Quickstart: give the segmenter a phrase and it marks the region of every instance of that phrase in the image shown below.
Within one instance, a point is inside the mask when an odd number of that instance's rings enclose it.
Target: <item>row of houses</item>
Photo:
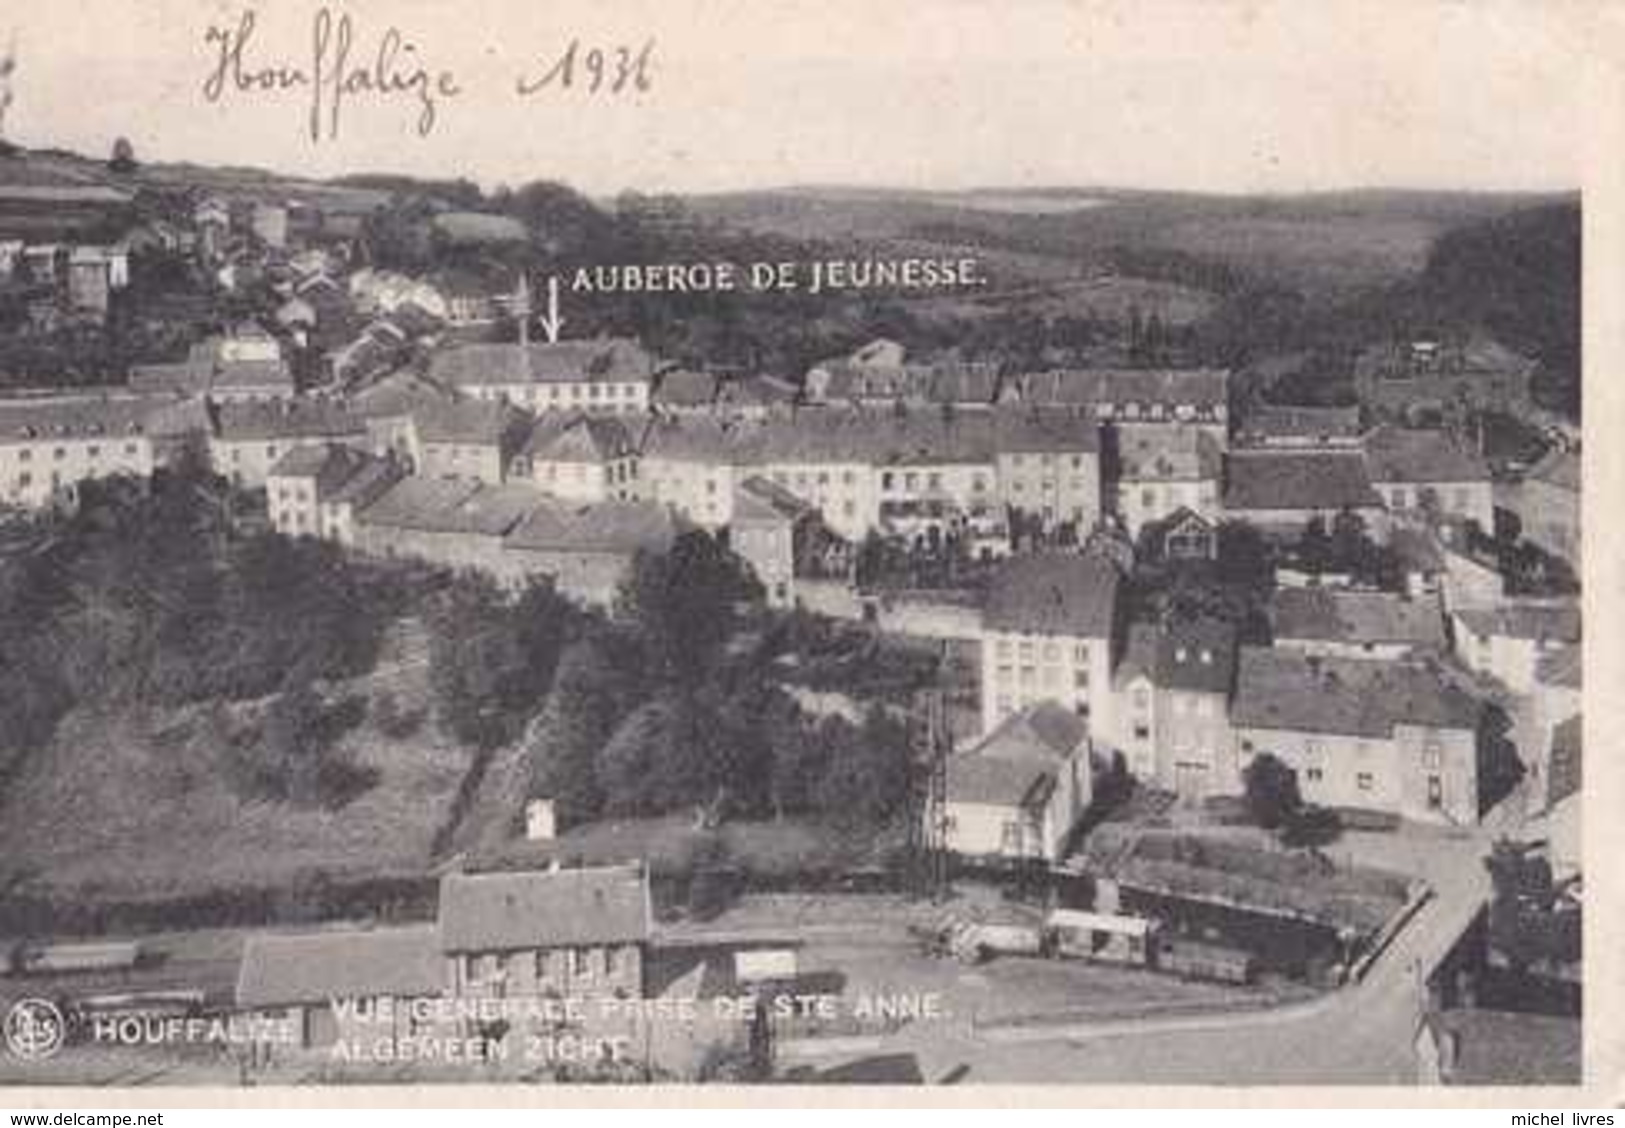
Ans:
[[[982,738],[946,764],[947,843],[963,853],[1059,859],[1057,852],[1092,793],[1092,777],[1118,756],[1135,779],[1190,801],[1243,794],[1245,768],[1258,754],[1272,754],[1295,771],[1304,800],[1329,807],[1378,811],[1408,819],[1464,825],[1479,818],[1482,701],[1494,690],[1533,698],[1544,729],[1529,758],[1535,766],[1558,728],[1578,714],[1580,617],[1573,602],[1499,601],[1447,611],[1441,595],[1280,588],[1268,608],[1273,646],[1240,645],[1235,627],[1212,619],[1125,623],[1120,573],[1103,558],[1042,552],[1012,559],[998,570],[981,612],[979,634]]]

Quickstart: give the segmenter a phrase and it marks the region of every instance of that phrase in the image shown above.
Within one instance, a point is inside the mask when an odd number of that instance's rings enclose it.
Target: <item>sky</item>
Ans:
[[[808,183],[943,189],[995,186],[1112,186],[1229,192],[1282,192],[1371,186],[1536,190],[1575,188],[1581,177],[1577,54],[1587,34],[1574,6],[1489,0],[1315,0],[1310,2],[1035,0],[598,0],[354,0],[326,5],[334,21],[349,16],[353,64],[366,66],[391,26],[431,73],[449,72],[460,92],[439,102],[427,137],[415,131],[422,104],[411,94],[347,99],[338,137],[312,141],[308,129],[309,86],[275,94],[227,92],[211,103],[203,91],[220,53],[205,40],[210,27],[237,28],[247,5],[219,0],[51,0],[0,13],[0,35],[15,34],[18,64],[5,132],[12,141],[104,153],[123,134],[143,159],[245,164],[319,176],[366,170],[470,177],[488,186],[558,178],[599,196],[622,190],[696,192]],[[307,0],[264,0],[244,58],[248,65],[313,68],[315,22],[325,5]],[[586,92],[587,50],[653,41],[646,92]],[[543,73],[577,39],[576,86],[519,97],[515,81]]]

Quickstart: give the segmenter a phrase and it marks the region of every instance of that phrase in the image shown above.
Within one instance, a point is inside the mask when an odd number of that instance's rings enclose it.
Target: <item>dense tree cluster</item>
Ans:
[[[233,530],[226,496],[193,451],[147,490],[135,482],[112,481],[88,493],[80,513],[70,520],[46,524],[18,543],[0,567],[0,706],[0,742],[15,755],[41,745],[63,713],[81,703],[103,708],[252,700],[325,679],[351,676],[371,668],[391,606],[332,546],[268,535],[240,535]]]

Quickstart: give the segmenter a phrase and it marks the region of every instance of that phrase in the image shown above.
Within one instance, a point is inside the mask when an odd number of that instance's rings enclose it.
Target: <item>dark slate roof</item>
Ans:
[[[449,386],[466,386],[584,382],[634,382],[651,380],[659,368],[654,358],[637,343],[626,339],[566,340],[555,344],[533,343],[526,348],[514,343],[467,343],[434,354],[429,373],[430,377]]]
[[[1543,642],[1577,642],[1581,636],[1581,613],[1577,604],[1570,602],[1556,603],[1515,603],[1486,608],[1460,608],[1454,613],[1473,633],[1483,636],[1498,636]]]
[[[1118,434],[1119,479],[1126,481],[1198,481],[1218,478],[1222,459],[1220,448],[1212,435],[1201,427],[1172,424],[1165,427],[1132,429]]]
[[[1228,510],[1322,510],[1377,507],[1382,501],[1372,487],[1364,459],[1359,453],[1291,453],[1232,451],[1227,458],[1224,503]]]
[[[1014,557],[1002,564],[993,576],[984,613],[984,625],[995,630],[1089,638],[1106,638],[1112,631],[1119,574],[1112,565],[1098,557],[1054,552]]]
[[[1550,762],[1548,773],[1548,803],[1554,805],[1580,790],[1582,782],[1583,737],[1583,720],[1581,714],[1576,714],[1554,726],[1551,737]]]
[[[509,550],[552,552],[582,552],[629,555],[641,550],[661,553],[669,548],[680,530],[669,509],[648,501],[607,501],[589,505],[575,506],[548,500],[531,510],[506,538],[504,544]]]
[[[1161,404],[1168,408],[1186,404],[1209,408],[1227,405],[1229,370],[1209,368],[1177,369],[1055,369],[1054,370],[1015,377],[1010,382],[1016,393],[1026,402],[1074,406],[1091,405]]]
[[[768,376],[750,376],[722,382],[717,389],[716,401],[719,405],[732,406],[756,406],[769,407],[789,405],[797,399],[800,391],[795,385],[780,379]]]
[[[305,477],[317,479],[319,492],[341,482],[357,471],[369,459],[367,455],[343,445],[325,443],[296,446],[281,456],[268,472],[272,477]]]
[[[649,939],[651,922],[647,879],[638,867],[602,867],[551,872],[448,874],[441,881],[439,905],[440,940],[443,952],[481,952],[605,944],[643,943]]]
[[[365,428],[360,419],[338,405],[323,401],[287,401],[273,403],[251,402],[225,402],[214,408],[215,433],[222,439],[228,441],[251,441],[284,438],[336,438],[364,434]]]
[[[69,394],[0,399],[0,444],[14,441],[47,439],[53,436],[82,438],[100,436],[112,437],[145,433],[150,429],[149,422],[154,416],[175,405],[174,397]]]
[[[720,383],[716,375],[708,372],[681,369],[663,373],[651,395],[651,400],[656,406],[700,408],[711,405],[717,398]]]
[[[367,419],[397,418],[412,414],[418,410],[450,401],[452,397],[446,390],[404,367],[382,375],[350,394],[349,403],[356,414]]]
[[[1411,600],[1392,593],[1344,591],[1322,588],[1286,588],[1275,591],[1271,608],[1272,629],[1277,639],[1359,643],[1406,643],[1442,651],[1446,643],[1442,614],[1436,603],[1424,600]]]
[[[1381,739],[1391,735],[1396,724],[1471,730],[1476,726],[1479,704],[1425,664],[1351,659],[1317,658],[1284,649],[1241,647],[1236,691],[1231,710],[1232,725],[1240,727],[1341,735]]]
[[[327,1005],[332,999],[379,997],[414,998],[440,995],[446,987],[445,959],[440,949],[439,928],[431,924],[375,929],[347,929],[285,935],[249,935],[244,946],[236,989],[236,1005],[247,1008],[271,1008],[302,1004]]]
[[[1193,621],[1172,621],[1160,626],[1148,623],[1135,623],[1130,627],[1123,656],[1113,677],[1121,687],[1142,673],[1157,687],[1183,691],[1228,695],[1233,687],[1236,667],[1237,636],[1234,627],[1219,620],[1205,619]]]
[[[1366,437],[1365,446],[1371,479],[1380,482],[1425,483],[1488,482],[1490,478],[1488,467],[1481,459],[1463,450],[1444,431],[1383,427]]]
[[[478,489],[478,483],[466,480],[435,479],[408,475],[375,498],[360,516],[366,524],[433,531],[443,531],[449,520],[445,515]]]
[[[131,391],[142,394],[168,392],[184,394],[200,394],[208,390],[213,380],[213,365],[185,360],[183,361],[132,365],[126,381]]]
[[[412,415],[421,441],[428,443],[499,445],[514,438],[529,417],[508,403],[487,400],[458,400],[441,402],[423,401],[413,410]]]

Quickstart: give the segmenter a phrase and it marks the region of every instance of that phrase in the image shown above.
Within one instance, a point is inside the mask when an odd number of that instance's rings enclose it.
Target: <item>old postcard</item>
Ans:
[[[1619,1095],[1617,875],[1579,820],[1615,774],[1581,750],[1611,701],[1581,704],[1613,667],[1582,621],[1606,615],[1609,452],[1582,463],[1585,413],[1613,412],[1625,306],[1620,7],[1493,3],[635,2],[84,0],[0,12],[0,1101],[310,1100],[552,1100],[584,1081],[621,1100],[670,1084],[731,1100],[783,1100],[783,1086],[1028,1086],[1038,1100],[1173,1100],[1466,1101],[1528,1085],[1575,1105]]]

